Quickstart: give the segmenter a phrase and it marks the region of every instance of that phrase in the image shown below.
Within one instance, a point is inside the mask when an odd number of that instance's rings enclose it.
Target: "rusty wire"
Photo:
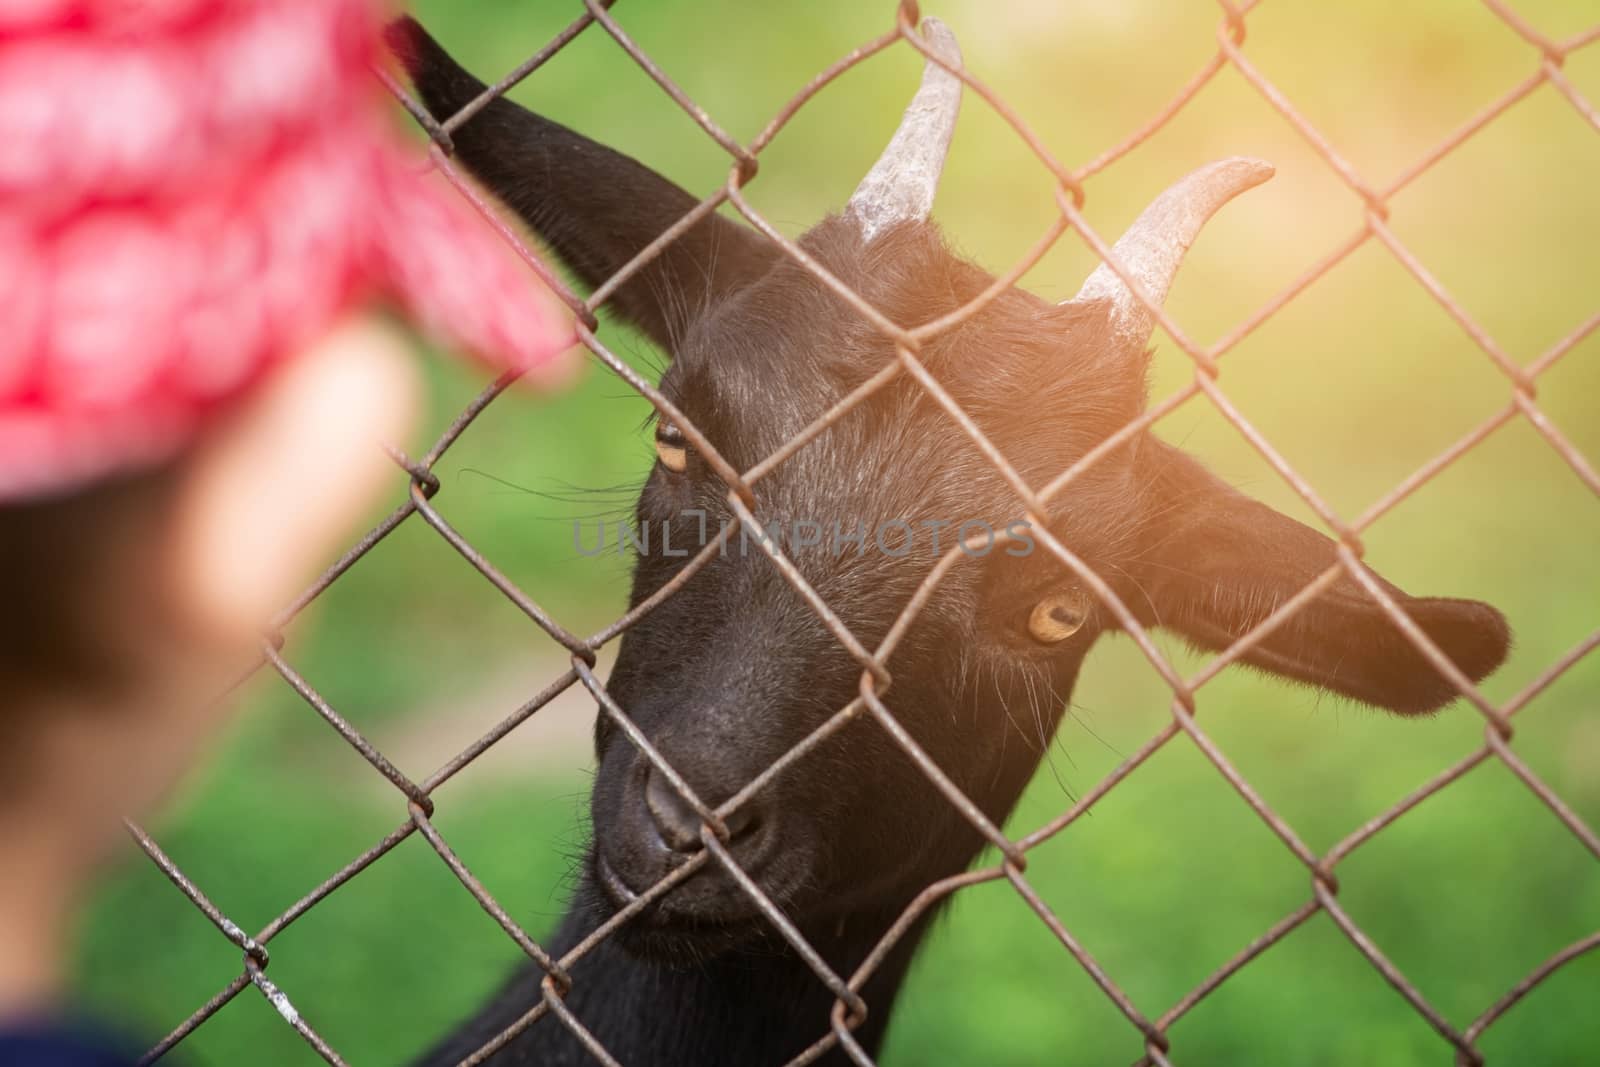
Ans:
[[[1441,1014],[1340,904],[1337,867],[1355,850],[1483,763],[1498,759],[1600,861],[1600,837],[1515,754],[1513,719],[1529,702],[1600,643],[1597,629],[1500,706],[1487,700],[1373,578],[1362,562],[1362,536],[1379,518],[1520,414],[1597,496],[1600,476],[1536,405],[1537,379],[1600,326],[1599,310],[1526,366],[1515,363],[1388,227],[1388,200],[1545,83],[1600,133],[1600,113],[1561,72],[1568,55],[1600,42],[1600,25],[1561,42],[1539,33],[1502,0],[1482,0],[1503,24],[1536,52],[1537,69],[1435,145],[1385,187],[1371,184],[1246,56],[1246,17],[1261,1],[1221,0],[1215,52],[1152,118],[1108,150],[1075,169],[1062,165],[1020,116],[966,68],[952,71],[1005,121],[1055,179],[1058,214],[1026,255],[967,306],[912,330],[896,324],[817,263],[751,206],[742,191],[758,174],[760,155],[809,99],[847,70],[900,43],[932,56],[918,34],[916,0],[899,0],[892,27],[843,56],[793,95],[748,146],[732,138],[641,49],[610,11],[615,0],[581,0],[584,10],[569,26],[453,116],[439,122],[390,79],[385,82],[432,139],[431,159],[576,315],[581,344],[678,426],[722,479],[735,517],[669,583],[617,620],[586,639],[569,632],[459,534],[433,505],[439,459],[513,380],[502,375],[468,405],[420,460],[392,453],[411,481],[407,499],[356,543],[274,621],[255,669],[273,669],[402,796],[406,814],[394,829],[251,936],[227,918],[140,827],[128,825],[138,846],[243,955],[243,971],[150,1050],[144,1062],[159,1059],[252,984],[325,1061],[345,1063],[266,974],[271,939],[408,837],[419,832],[473,898],[545,975],[538,1004],[464,1062],[479,1064],[541,1017],[554,1014],[602,1064],[615,1062],[565,1006],[573,965],[610,934],[709,862],[722,865],[836,998],[830,1020],[818,1020],[819,1039],[791,1063],[806,1064],[838,1045],[857,1063],[872,1063],[852,1034],[868,1012],[859,990],[919,917],[957,891],[981,883],[1006,880],[1143,1039],[1142,1065],[1175,1063],[1169,1029],[1227,980],[1321,911],[1467,1065],[1484,1062],[1476,1043],[1490,1026],[1557,969],[1600,945],[1600,931],[1560,949],[1464,1027]],[[777,545],[760,535],[758,482],[862,401],[903,374],[918,381],[1004,477],[1027,512],[1037,515],[1086,470],[1132,436],[1197,396],[1204,396],[1318,515],[1337,541],[1337,563],[1189,678],[1181,677],[1109,586],[1040,523],[1038,533],[1046,548],[1096,592],[1172,690],[1171,720],[1067,811],[1014,840],[992,824],[917,744],[885,702],[890,654],[963,551],[954,545],[928,575],[877,649],[867,649],[805,582]],[[1219,383],[1219,359],[1363,245],[1381,244],[1454,321],[1511,386],[1509,402],[1350,521],[1338,515],[1231,403]],[[1484,744],[1319,855],[1270,807],[1195,720],[1195,693],[1343,574],[1359,582],[1412,643],[1485,718]],[[1225,67],[1232,67],[1300,135],[1362,203],[1362,224],[1317,263],[1207,348],[1195,343],[1129,279],[1082,215],[1084,180],[1116,162],[1177,116]],[[1309,898],[1257,936],[1164,1012],[1153,1014],[1137,1006],[1045,903],[1026,877],[1028,852],[1068,827],[1182,733],[1307,870]],[[726,203],[733,207],[893,343],[897,358],[749,471],[734,470],[684,415],[598,339],[596,309],[686,230]],[[433,823],[433,792],[562,692],[580,684],[701,817],[704,848],[618,912],[558,961],[526,933],[453,851]],[[598,26],[730,157],[728,179],[585,299],[566,286],[456,169],[450,133],[581,34]],[[299,675],[282,655],[284,626],[412,515],[419,516],[527,617],[571,654],[571,668],[421,782],[406,777]],[[593,671],[597,653],[688,582],[742,523],[861,669],[859,695],[717,809],[709,808],[653,747]],[[1030,487],[923,366],[922,343],[968,319],[1031,268],[1069,228],[1121,276],[1195,366],[1195,377],[1042,487]],[[852,975],[837,975],[727,851],[724,819],[806,752],[859,716],[873,718],[999,854],[1001,861],[927,885]]]

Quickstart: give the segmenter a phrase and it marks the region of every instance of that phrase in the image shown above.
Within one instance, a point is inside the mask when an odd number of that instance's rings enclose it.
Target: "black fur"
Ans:
[[[625,635],[607,689],[705,801],[720,804],[857,695],[859,668],[757,547],[721,556]],[[746,227],[716,217],[704,222],[616,298],[628,316],[672,353],[661,388],[736,468],[759,462],[895,356],[887,343],[817,279]],[[997,823],[1005,819],[1040,761],[1090,646],[1117,623],[1047,551],[1016,558],[999,550],[953,568],[891,658],[890,708],[928,754]],[[818,746],[743,808],[732,853],[841,975],[847,977],[920,889],[969,865],[980,838],[879,726],[864,716]],[[1167,626],[1202,648],[1225,648],[1334,562],[1329,539],[1237,493],[1173,447],[1143,433],[1075,480],[1048,517],[1051,532],[1106,579],[1146,626]],[[831,997],[714,862],[577,965],[571,1008],[628,1065],[783,1063],[826,1032]],[[1146,352],[1118,349],[1099,305],[1055,306],[1013,289],[925,348],[925,365],[1032,485],[1041,486],[1143,410]],[[762,520],[855,523],[985,520],[999,530],[1022,516],[1014,494],[953,420],[904,374],[764,478],[757,489]],[[455,133],[460,158],[589,284],[596,284],[691,208],[693,198],[637,163],[500,99]],[[1258,668],[1402,713],[1427,712],[1448,703],[1454,691],[1348,577],[1243,656]],[[554,945],[559,954],[619,907],[624,888],[645,889],[681,860],[667,824],[693,821],[667,800],[650,807],[650,767],[601,715],[592,806],[594,833],[575,900]],[[958,308],[991,284],[991,275],[951,254],[933,224],[904,223],[865,245],[855,225],[830,217],[802,238],[808,252],[893,320],[912,327]],[[947,528],[939,552],[921,535],[903,556],[793,548],[794,565],[866,647],[876,646],[955,533]],[[1498,611],[1478,602],[1415,598],[1384,584],[1470,678],[1481,679],[1504,659],[1510,636]],[[657,466],[638,499],[637,516],[682,546],[698,541],[698,508],[713,531],[729,516],[723,485],[694,455],[682,474]],[[430,110],[445,118],[481,88],[409,19],[389,35]],[[537,975],[527,971],[427,1062],[454,1062],[537,1003]],[[875,1048],[922,929],[917,927],[868,986],[863,1046]],[[510,1044],[499,1063],[586,1063],[560,1023],[544,1019]],[[1054,594],[1082,597],[1083,628],[1059,643],[1042,645],[1027,630],[1030,608]],[[685,564],[657,549],[638,556],[631,599],[645,599]]]

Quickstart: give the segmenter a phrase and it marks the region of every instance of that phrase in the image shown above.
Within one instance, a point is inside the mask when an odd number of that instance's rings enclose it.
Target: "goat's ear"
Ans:
[[[590,288],[595,288],[691,210],[698,202],[690,194],[636,161],[542,117],[500,96],[451,133],[456,155],[481,182],[530,226]],[[678,237],[616,292],[610,303],[669,352],[694,314],[725,294],[759,277],[776,259],[776,248],[756,231],[713,213]],[[415,20],[405,16],[386,28],[386,42],[406,70],[426,108],[443,122],[484,91],[484,84],[461,67]]]
[[[1143,590],[1128,604],[1147,621],[1175,631],[1200,648],[1220,651],[1261,622],[1336,562],[1334,541],[1227,486],[1189,456],[1149,436],[1142,441],[1139,463],[1148,492],[1140,560],[1129,571]],[[1456,697],[1456,690],[1419,652],[1359,583],[1346,574],[1307,604],[1241,658],[1259,668],[1405,715],[1434,711]],[[1499,666],[1507,655],[1511,635],[1502,614],[1488,604],[1469,600],[1413,597],[1380,578],[1384,589],[1466,676],[1476,683]]]

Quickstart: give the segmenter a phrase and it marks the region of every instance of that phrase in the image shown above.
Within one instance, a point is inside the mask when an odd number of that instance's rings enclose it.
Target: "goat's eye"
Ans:
[[[1031,610],[1028,620],[1028,629],[1033,639],[1043,644],[1053,644],[1061,642],[1074,634],[1082,627],[1087,618],[1089,607],[1087,597],[1080,592],[1052,594],[1041,599]]]
[[[655,445],[658,458],[662,465],[674,473],[681,473],[686,470],[688,457],[688,443],[686,438],[677,428],[662,422],[657,428]]]

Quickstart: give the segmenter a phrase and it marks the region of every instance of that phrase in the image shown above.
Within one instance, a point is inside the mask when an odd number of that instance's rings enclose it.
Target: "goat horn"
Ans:
[[[859,223],[864,240],[869,241],[884,230],[902,221],[923,221],[929,217],[959,111],[962,86],[960,79],[929,57],[919,89],[888,146],[854,193],[845,212]],[[920,25],[929,49],[953,68],[961,68],[961,52],[952,31],[937,18],[927,17]]]
[[[1260,160],[1236,157],[1209,164],[1183,178],[1157,197],[1113,246],[1112,255],[1157,307],[1164,303],[1182,259],[1209,218],[1233,197],[1268,180],[1276,171],[1272,165]],[[1143,349],[1154,330],[1155,318],[1107,263],[1102,263],[1089,277],[1078,294],[1068,303],[1102,301],[1109,302],[1113,336],[1132,349]]]

